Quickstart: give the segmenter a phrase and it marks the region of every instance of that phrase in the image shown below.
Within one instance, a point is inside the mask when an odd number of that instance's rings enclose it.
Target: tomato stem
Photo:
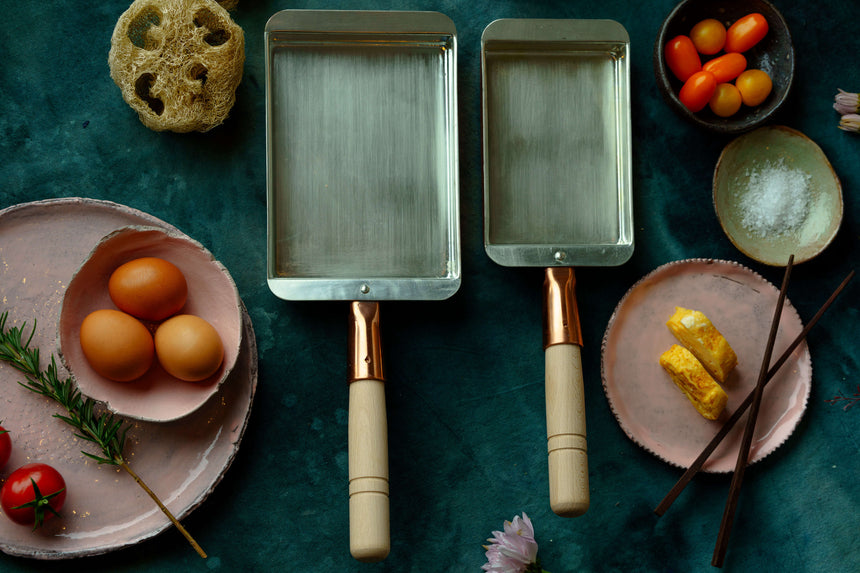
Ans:
[[[34,496],[32,501],[10,508],[15,510],[26,508],[32,508],[34,516],[33,532],[44,524],[45,516],[45,512],[47,511],[60,518],[60,513],[50,505],[50,501],[64,491],[65,487],[46,495],[42,494],[35,480],[30,476],[30,480]]]

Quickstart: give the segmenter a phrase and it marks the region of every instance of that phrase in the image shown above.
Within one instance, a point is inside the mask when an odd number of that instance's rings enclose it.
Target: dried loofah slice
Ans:
[[[138,114],[143,124],[156,131],[170,130],[176,132],[207,131],[222,123],[235,103],[235,91],[241,80],[245,56],[243,31],[231,18],[226,9],[213,0],[136,0],[120,17],[113,32],[109,57],[110,75],[122,91],[123,98]]]

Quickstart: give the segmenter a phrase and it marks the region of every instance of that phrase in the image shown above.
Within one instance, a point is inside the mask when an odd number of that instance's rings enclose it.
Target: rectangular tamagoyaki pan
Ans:
[[[492,22],[483,31],[481,44],[484,171],[484,246],[489,257],[499,265],[544,267],[544,343],[546,355],[546,402],[550,503],[556,514],[575,517],[587,511],[589,500],[584,399],[581,364],[581,332],[575,294],[573,265],[610,266],[623,264],[633,253],[633,226],[631,180],[631,135],[629,78],[629,37],[623,26],[612,20],[547,20],[505,19]]]
[[[383,560],[390,548],[387,428],[379,331],[379,300],[442,300],[454,295],[460,284],[459,194],[456,81],[456,29],[449,17],[433,12],[385,12],[285,10],[272,16],[266,26],[267,122],[267,281],[275,296],[290,300],[350,300],[349,494],[351,554],[361,561]]]

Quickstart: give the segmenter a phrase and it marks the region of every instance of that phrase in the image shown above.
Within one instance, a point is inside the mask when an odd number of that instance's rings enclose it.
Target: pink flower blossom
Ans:
[[[842,115],[851,114],[857,114],[860,110],[860,94],[847,92],[841,89],[838,89],[839,93],[835,97],[835,102],[833,106],[836,111]]]
[[[490,546],[484,546],[488,562],[481,567],[484,571],[496,573],[523,573],[541,570],[537,562],[538,545],[534,537],[534,530],[531,521],[524,512],[522,518],[515,516],[512,521],[505,521],[504,526],[504,531],[492,531],[493,537],[488,539]]]
[[[860,115],[856,114],[846,114],[841,117],[839,125],[839,128],[846,131],[860,132]]]

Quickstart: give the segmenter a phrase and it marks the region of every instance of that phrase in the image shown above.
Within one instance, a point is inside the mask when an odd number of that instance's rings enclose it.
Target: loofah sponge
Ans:
[[[235,103],[235,91],[241,80],[245,56],[243,31],[231,18],[226,9],[213,0],[135,0],[128,10],[121,15],[113,32],[109,57],[110,75],[121,90],[125,101],[137,112],[143,124],[156,131],[170,130],[176,132],[207,131],[222,123]]]

